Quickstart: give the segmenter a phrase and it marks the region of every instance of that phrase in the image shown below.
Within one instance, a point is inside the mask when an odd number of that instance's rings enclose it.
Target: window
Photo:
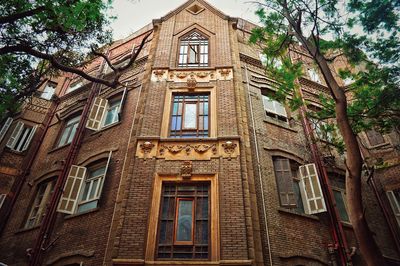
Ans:
[[[385,140],[382,134],[381,133],[374,130],[369,130],[365,132],[367,136],[368,140],[370,144],[370,146],[374,146],[385,143]]]
[[[344,190],[334,189],[333,188],[334,199],[335,197],[336,206],[337,210],[338,210],[341,221],[350,223],[350,220],[348,216],[346,200],[346,194]]]
[[[209,184],[205,183],[197,184],[176,184],[164,183],[162,189],[160,216],[158,230],[157,258],[162,259],[208,259],[209,253],[210,207]]]
[[[72,92],[72,91],[76,90],[84,85],[82,81],[77,81],[79,82],[75,82],[73,83],[67,88],[66,93]]]
[[[204,67],[208,66],[208,39],[199,33],[194,31],[188,35],[182,38],[180,42],[179,59],[178,66],[183,67]]]
[[[274,157],[273,159],[275,175],[277,181],[280,204],[283,207],[293,209],[297,212],[301,213],[312,214],[326,211],[326,208],[324,200],[315,165],[313,164],[302,165],[300,166],[296,163],[286,158],[280,157]]]
[[[110,151],[107,162],[103,161],[104,162],[95,163],[87,167],[72,165],[66,182],[64,187],[63,194],[60,200],[57,210],[62,213],[71,214],[85,212],[99,207],[99,202],[104,182],[110,161],[112,152]]]
[[[3,205],[6,198],[7,194],[0,194],[0,209],[1,209]]]
[[[60,138],[57,146],[60,147],[64,145],[71,143],[74,137],[78,127],[80,119],[80,115],[79,115],[67,121],[65,125]]]
[[[6,146],[15,151],[20,152],[27,150],[36,130],[37,126],[33,126],[33,127],[24,123],[20,121],[18,121],[6,145]]]
[[[52,97],[55,91],[57,84],[58,83],[51,82],[47,82],[46,86],[43,91],[41,95],[41,98],[48,100],[50,100]]]
[[[386,194],[388,198],[395,217],[399,227],[400,227],[400,189],[396,189],[396,190],[387,191]]]
[[[122,109],[126,93],[126,87],[123,92],[122,97],[110,100],[104,99],[100,97],[96,97],[92,106],[87,123],[86,122],[86,127],[93,130],[99,130],[104,127],[111,125],[120,121]]]
[[[285,158],[277,157],[273,160],[274,165],[274,169],[278,187],[280,203],[282,207],[291,208],[300,213],[304,213],[304,209],[302,200],[301,196],[299,183],[300,181],[297,175],[298,168],[298,164]]]
[[[317,71],[318,70],[316,70],[312,68],[311,68],[307,70],[309,77],[312,81],[319,83],[321,83],[321,80]]]
[[[26,228],[30,228],[40,224],[45,214],[48,202],[49,202],[54,189],[55,179],[51,179],[53,180],[48,180],[39,184],[37,190],[27,221],[25,225]]]
[[[170,137],[208,137],[209,133],[209,94],[174,94],[172,102],[172,112],[170,126]]]
[[[0,131],[0,143],[6,134],[13,121],[13,118],[10,117],[9,116],[3,125]]]
[[[265,111],[267,116],[282,121],[287,122],[287,115],[285,107],[283,104],[275,100],[270,97],[263,94],[262,96],[264,108]]]
[[[320,120],[312,118],[310,118],[311,125],[315,132],[317,137],[320,139],[331,143],[334,142],[335,136],[335,135],[337,132],[337,127],[332,124],[330,124],[325,121]],[[334,128],[334,129],[332,128],[333,126]]]

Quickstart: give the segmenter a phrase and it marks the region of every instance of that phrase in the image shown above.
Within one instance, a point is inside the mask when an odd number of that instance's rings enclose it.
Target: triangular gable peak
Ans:
[[[202,11],[201,8],[203,7],[225,20],[229,19],[230,17],[207,2],[202,0],[189,0],[177,8],[173,10],[161,18],[160,19],[161,22],[167,20],[175,15],[176,15],[185,9],[188,9],[188,12],[192,13],[196,13],[196,12],[200,13]],[[193,8],[194,5],[197,5],[197,8]]]

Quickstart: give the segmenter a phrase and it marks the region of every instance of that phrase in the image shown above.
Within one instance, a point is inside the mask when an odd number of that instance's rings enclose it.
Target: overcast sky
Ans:
[[[126,37],[137,30],[151,22],[153,19],[160,18],[187,1],[185,0],[114,0],[112,15],[118,16],[112,24],[112,27],[114,31],[114,39],[118,39]],[[227,15],[234,17],[238,17],[243,18],[252,22],[259,22],[254,12],[255,6],[245,2],[249,0],[209,0],[208,3],[220,10]]]

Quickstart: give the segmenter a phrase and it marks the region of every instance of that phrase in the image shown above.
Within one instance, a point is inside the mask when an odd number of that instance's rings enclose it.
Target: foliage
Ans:
[[[40,83],[43,75],[56,75],[59,69],[67,70],[81,64],[85,60],[85,56],[91,47],[96,48],[111,41],[111,33],[107,28],[111,18],[106,13],[111,6],[111,0],[50,0],[37,0],[33,1],[19,0],[0,1],[0,74],[0,112],[15,111],[19,102],[32,94]]]
[[[400,2],[392,0],[379,1],[375,0],[366,1],[354,0],[347,1],[346,11],[339,7],[338,1],[323,0],[317,1],[288,1],[287,5],[301,25],[302,32],[308,43],[313,46],[330,61],[336,60],[335,54],[345,55],[351,66],[347,69],[340,69],[339,74],[342,79],[352,79],[353,83],[346,88],[352,100],[348,104],[348,114],[354,133],[373,128],[383,131],[389,131],[395,126],[400,124],[400,64],[400,47],[399,16]],[[280,100],[285,99],[284,95],[294,94],[293,101],[288,102],[291,108],[295,109],[300,106],[294,90],[296,86],[293,82],[302,75],[300,63],[292,61],[288,52],[290,48],[304,49],[297,43],[302,41],[296,35],[293,28],[285,18],[280,4],[287,1],[266,1],[260,4],[257,13],[263,26],[253,30],[250,40],[252,44],[260,44],[266,59],[266,71],[281,83],[276,98]],[[319,95],[324,108],[313,116],[323,120],[335,117],[335,108],[334,99],[329,95]],[[274,63],[278,59],[285,63],[278,65]]]

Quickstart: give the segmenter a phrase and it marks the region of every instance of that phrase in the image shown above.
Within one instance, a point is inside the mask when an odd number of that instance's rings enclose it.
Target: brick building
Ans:
[[[303,109],[295,113],[270,97],[274,92],[274,80],[265,75],[257,49],[246,42],[254,25],[244,20],[230,17],[201,0],[191,0],[161,18],[156,20],[125,39],[117,41],[107,50],[113,65],[124,65],[146,35],[150,34],[134,65],[123,73],[121,80],[124,86],[114,89],[90,83],[70,74],[49,80],[41,89],[42,93],[25,103],[18,115],[6,121],[1,130],[0,178],[1,210],[0,261],[9,265],[43,264],[52,265],[341,265],[341,258],[348,259],[355,265],[363,265],[346,211],[343,158],[329,145],[329,136],[315,134],[320,164],[316,163],[310,148],[309,123]],[[383,136],[374,131],[360,134],[364,154],[371,166],[376,165],[376,171],[364,180],[364,198],[367,218],[383,253],[390,263],[399,262],[400,188],[398,153],[399,137],[396,132]],[[310,108],[319,109],[318,94],[329,92],[309,59],[299,46],[290,51],[293,60],[305,62],[307,76],[299,80],[304,98],[313,104]],[[101,58],[94,58],[85,68],[88,73],[110,79],[114,73]],[[336,71],[347,62],[339,56],[331,67]]]

